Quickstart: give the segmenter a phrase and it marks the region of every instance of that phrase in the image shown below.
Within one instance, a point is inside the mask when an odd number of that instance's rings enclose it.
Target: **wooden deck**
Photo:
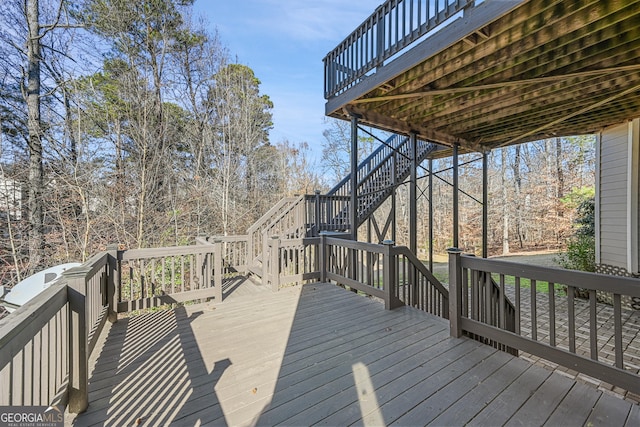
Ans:
[[[380,303],[327,284],[314,284],[284,289],[276,293],[247,281],[239,285],[221,305],[202,304],[129,318],[105,328],[91,362],[90,408],[74,420],[69,414],[66,422],[78,425],[277,425],[509,425],[577,425],[640,426],[640,406],[465,338],[449,338],[447,321],[407,307],[385,312]]]

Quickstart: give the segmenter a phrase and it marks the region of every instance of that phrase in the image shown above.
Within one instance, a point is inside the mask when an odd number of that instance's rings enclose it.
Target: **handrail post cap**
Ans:
[[[460,249],[455,247],[451,247],[446,249],[446,251],[450,254],[458,254],[464,252]]]
[[[395,241],[388,239],[381,241],[381,244],[389,246],[393,246],[395,245]]]

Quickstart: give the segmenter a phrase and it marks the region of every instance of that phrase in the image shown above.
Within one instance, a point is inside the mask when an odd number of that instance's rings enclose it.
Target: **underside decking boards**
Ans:
[[[158,312],[119,321],[104,332],[93,365],[89,410],[76,418],[76,425],[134,425],[138,419],[142,425],[164,424],[193,425],[197,423],[219,425],[304,425],[317,424],[340,425],[376,423],[405,425],[518,424],[548,424],[581,425],[588,419],[596,424],[629,425],[640,416],[637,406],[468,339],[449,338],[447,321],[407,307],[386,312],[380,303],[329,284],[311,284],[273,292],[247,281],[222,304],[189,306],[175,311]]]

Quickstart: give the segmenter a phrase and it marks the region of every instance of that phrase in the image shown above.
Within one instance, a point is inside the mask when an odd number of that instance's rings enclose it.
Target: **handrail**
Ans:
[[[279,201],[253,224],[247,229],[247,234],[250,235],[255,231],[261,226],[272,221],[272,218],[276,212],[283,210],[283,208],[292,203],[296,201],[300,197],[284,197]]]
[[[451,325],[451,335],[472,334],[517,350],[524,351],[635,393],[640,393],[640,378],[633,355],[628,354],[623,339],[628,334],[635,334],[637,327],[633,322],[626,324],[631,317],[622,306],[623,300],[640,297],[640,280],[631,278],[520,264],[507,261],[490,260],[463,255],[453,249],[450,253],[450,291],[452,300]],[[510,329],[505,321],[507,307],[502,304],[496,306],[496,298],[503,300],[505,290],[513,295],[514,327]],[[486,285],[491,274],[499,276],[501,294],[496,297]],[[579,288],[587,290],[588,298],[584,301],[577,297]],[[606,304],[598,300],[598,292],[604,292],[610,299]],[[505,287],[507,278],[514,283]],[[602,343],[607,343],[611,348],[603,348]]]
[[[371,15],[323,59],[325,72],[324,97],[329,99],[341,93],[362,79],[372,70],[383,65],[386,61],[472,4],[474,0],[387,0]]]
[[[419,270],[421,274],[425,276],[439,292],[448,297],[448,291],[442,284],[424,264],[417,257],[408,247],[404,246],[396,246],[395,249],[396,252],[404,256],[411,262],[413,266]]]
[[[360,162],[357,169],[358,173],[363,169],[369,167],[369,163],[383,151],[390,151],[391,154],[397,148],[396,143],[399,141],[403,142],[401,138],[407,138],[397,134],[392,134],[385,142],[381,144],[368,156]],[[351,173],[349,173],[328,192],[327,195],[333,195],[339,193],[341,189],[350,183]],[[389,154],[385,154],[385,160],[388,155]],[[382,162],[376,162],[377,165]],[[346,193],[340,195],[348,195]]]

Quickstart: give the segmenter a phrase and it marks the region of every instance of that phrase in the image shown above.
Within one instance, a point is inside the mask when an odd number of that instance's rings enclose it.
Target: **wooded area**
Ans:
[[[191,0],[87,0],[73,3],[62,0],[6,0],[0,18],[0,284],[11,284],[44,267],[72,260],[84,261],[93,252],[115,242],[130,248],[192,243],[197,235],[240,234],[283,196],[326,190],[348,172],[348,122],[328,121],[323,162],[324,173],[319,172],[306,141],[270,141],[272,101],[260,91],[260,80],[249,67],[236,62],[215,33],[207,32],[205,23],[192,15]],[[570,232],[575,197],[584,196],[594,181],[593,140],[586,137],[550,140],[491,152],[490,157],[490,244],[493,253],[516,248],[562,247]],[[480,247],[482,162],[465,163],[481,156],[469,153],[461,158],[460,188],[474,197],[461,196],[461,244],[468,251]],[[438,178],[434,180],[434,245],[438,251],[451,244],[451,159],[433,161]],[[419,246],[425,250],[427,238],[426,173],[420,171]],[[399,237],[406,228],[406,191],[399,191]],[[363,138],[361,156],[378,144],[370,137]]]
[[[192,17],[191,0],[147,0],[139,2],[116,0],[89,0],[77,3],[60,0],[9,0],[0,13],[0,106],[2,127],[0,177],[6,191],[2,191],[2,249],[0,282],[10,283],[37,269],[69,259],[81,260],[111,242],[133,247],[192,243],[195,235],[244,233],[247,227],[281,197],[296,192],[311,191],[318,185],[301,173],[301,188],[297,188],[297,177],[290,172],[306,162],[307,146],[286,141],[270,142],[272,101],[260,91],[260,81],[249,67],[235,62],[216,34],[207,33],[205,22]]]

